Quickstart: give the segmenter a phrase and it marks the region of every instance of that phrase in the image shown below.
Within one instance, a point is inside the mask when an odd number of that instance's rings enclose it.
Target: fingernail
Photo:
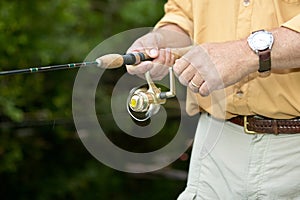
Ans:
[[[204,97],[208,96],[209,94],[208,89],[204,87],[201,86],[199,90],[200,95]]]
[[[152,56],[157,56],[158,52],[158,50],[156,49],[151,49],[149,53],[151,57]]]

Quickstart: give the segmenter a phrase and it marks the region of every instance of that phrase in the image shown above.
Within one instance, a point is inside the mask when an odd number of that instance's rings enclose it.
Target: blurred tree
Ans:
[[[146,186],[141,190],[135,190],[140,184],[141,179],[134,179],[128,174],[117,172],[102,165],[87,152],[75,133],[72,118],[72,89],[77,69],[51,72],[0,77],[0,199],[7,199],[108,199],[149,199],[149,193],[154,195],[153,191],[159,190],[157,199],[168,199],[177,197],[175,191],[167,192],[169,190],[175,190],[179,192],[184,185],[182,181],[175,181],[157,178],[142,181]],[[88,53],[97,45],[105,39],[122,31],[138,27],[151,27],[163,15],[163,5],[167,0],[127,0],[123,1],[113,0],[53,0],[49,1],[29,0],[0,0],[0,71],[5,70],[83,61]],[[117,75],[108,73],[104,81],[108,88]],[[118,134],[113,124],[107,123],[112,134]],[[102,101],[107,102],[109,97],[104,96]],[[187,168],[184,163],[182,168]],[[107,112],[104,107],[103,113]]]

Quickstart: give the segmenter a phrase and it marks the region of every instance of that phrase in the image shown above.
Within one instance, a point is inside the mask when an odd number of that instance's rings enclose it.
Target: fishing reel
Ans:
[[[149,119],[154,115],[157,114],[162,104],[166,104],[166,99],[174,97],[176,95],[175,86],[175,80],[173,71],[172,67],[169,67],[169,72],[170,90],[166,92],[162,92],[161,89],[156,86],[152,80],[149,71],[145,73],[145,77],[147,82],[148,87],[143,86],[139,87],[136,87],[131,90],[127,99],[127,110],[131,117],[135,120],[141,122],[145,121]]]

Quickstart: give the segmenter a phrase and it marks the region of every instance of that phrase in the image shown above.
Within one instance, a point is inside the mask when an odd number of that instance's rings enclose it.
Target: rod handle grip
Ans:
[[[139,52],[136,52],[132,53],[126,54],[122,56],[123,58],[123,64],[127,65],[131,65],[138,64],[143,61],[151,60],[153,59],[146,54],[147,53]]]
[[[193,48],[193,46],[186,46],[188,47],[176,48],[171,48],[170,51],[171,49],[171,54],[174,56],[175,60],[180,58]]]
[[[135,53],[124,54],[126,55],[114,54],[108,54],[100,57],[95,60],[98,64],[98,66],[104,68],[109,69],[118,68],[124,65],[133,65],[138,64],[143,61],[149,60],[153,59],[145,53],[143,52],[133,52]],[[179,48],[170,48],[171,52],[174,56],[175,60],[181,57],[189,51],[192,47],[193,46],[187,46],[189,47]]]

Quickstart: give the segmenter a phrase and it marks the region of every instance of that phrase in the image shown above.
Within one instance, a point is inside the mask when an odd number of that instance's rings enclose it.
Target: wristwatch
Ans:
[[[259,31],[252,32],[250,36],[249,36],[247,40],[250,47],[259,57],[259,67],[258,71],[261,76],[267,76],[270,74],[271,66],[271,51],[274,39],[272,33],[264,30],[257,30]]]

